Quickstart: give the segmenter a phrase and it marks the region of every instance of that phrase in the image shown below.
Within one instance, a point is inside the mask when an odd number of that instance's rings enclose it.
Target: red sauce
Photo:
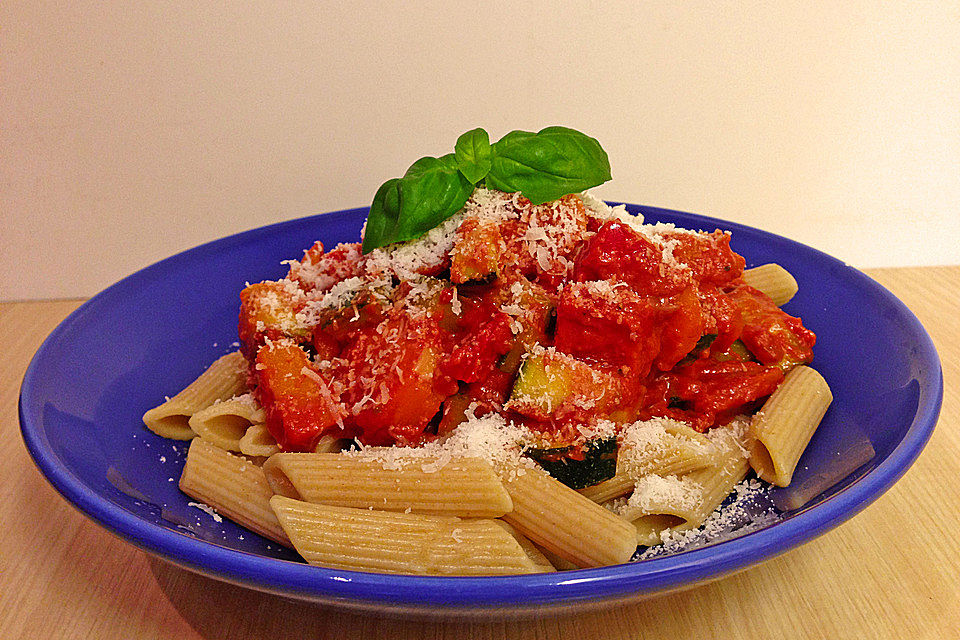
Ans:
[[[445,258],[455,282],[462,281],[455,290],[452,284],[412,306],[399,303],[411,288],[402,283],[389,300],[361,294],[347,308],[332,311],[307,335],[278,335],[259,296],[283,291],[267,283],[249,286],[242,297],[240,333],[245,355],[256,362],[257,395],[267,412],[267,426],[284,450],[309,450],[323,433],[346,435],[371,445],[420,442],[451,430],[462,418],[468,405],[478,413],[497,411],[549,434],[574,433],[576,424],[609,417],[626,422],[660,415],[686,421],[702,432],[754,408],[781,383],[785,370],[811,359],[815,335],[758,291],[741,282],[745,260],[731,250],[728,234],[661,233],[659,244],[623,222],[594,220],[576,199],[575,228],[582,241],[559,243],[560,253],[545,266],[524,250],[521,240],[536,212],[532,210],[496,228],[483,228],[474,222],[460,230],[464,253]],[[514,407],[507,402],[523,355],[537,343],[573,357],[604,380],[603,402],[554,408],[550,414]],[[341,278],[358,273],[356,250],[344,245],[326,255],[318,244],[290,274],[300,277],[306,268],[327,269]],[[523,291],[524,314],[512,308],[517,287]],[[281,346],[269,342],[286,337]]]

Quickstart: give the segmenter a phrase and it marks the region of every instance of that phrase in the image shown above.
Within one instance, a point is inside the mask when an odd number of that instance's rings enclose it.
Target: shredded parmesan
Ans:
[[[768,485],[750,477],[734,487],[734,492],[724,503],[713,512],[699,528],[685,531],[675,531],[668,529],[661,534],[661,544],[648,548],[639,555],[639,560],[675,553],[727,541],[752,532],[776,522],[780,517],[774,508],[768,493]]]
[[[522,474],[523,469],[532,467],[534,463],[522,455],[524,443],[532,440],[532,435],[527,428],[509,421],[497,414],[489,414],[479,417],[474,414],[476,407],[472,404],[466,411],[466,420],[441,441],[430,442],[418,447],[369,447],[344,453],[378,461],[384,468],[397,470],[414,463],[426,473],[432,473],[440,470],[452,460],[462,458],[479,458],[489,461],[502,477]]]
[[[220,523],[222,522],[222,517],[216,512],[214,508],[208,505],[203,503],[193,502],[188,502],[188,506],[197,508],[205,513],[211,517],[215,522]]]

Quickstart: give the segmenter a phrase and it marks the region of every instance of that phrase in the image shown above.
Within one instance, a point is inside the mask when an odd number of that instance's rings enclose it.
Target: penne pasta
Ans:
[[[732,435],[727,437],[727,443],[713,465],[688,474],[685,478],[700,486],[701,496],[696,509],[682,527],[683,529],[699,527],[708,517],[746,476],[750,469],[747,453],[741,442]]]
[[[271,500],[272,506],[297,551],[309,564],[340,569],[428,575],[502,575],[543,571],[543,567],[536,565],[513,536],[491,519],[462,519],[454,517],[399,513],[309,503],[275,495]]]
[[[200,438],[195,438],[190,446],[179,485],[180,490],[197,500],[212,507],[232,520],[264,536],[289,547],[290,542],[270,506],[270,499],[273,495],[261,468],[241,457],[230,453]]]
[[[577,490],[580,494],[597,503],[601,504],[610,500],[627,494],[634,490],[636,480],[635,476],[619,468],[613,478],[611,478],[594,485]]]
[[[497,519],[492,521],[510,533],[517,541],[539,572],[554,572],[558,569],[541,549],[516,529],[502,519]]]
[[[238,442],[239,451],[246,455],[261,457],[268,457],[280,452],[280,448],[275,439],[264,424],[252,424],[246,431],[244,435]],[[346,440],[326,435],[318,439],[313,452],[320,453],[332,453],[341,451]]]
[[[247,362],[239,351],[221,357],[217,360],[195,380],[180,392],[160,405],[149,410],[143,415],[143,422],[151,431],[163,437],[180,440],[189,440],[197,435],[189,424],[189,420],[194,414],[218,401],[223,401],[245,392],[247,387]]]
[[[580,569],[577,565],[561,557],[547,549],[534,544],[534,546],[547,560],[557,571],[566,571]]]
[[[239,440],[238,445],[239,451],[245,455],[261,457],[267,457],[271,456],[279,451],[279,446],[264,424],[253,424],[248,427],[243,437]]]
[[[513,501],[513,510],[503,518],[536,544],[580,567],[592,567],[627,562],[636,550],[636,532],[630,523],[559,482],[539,468],[519,469],[515,477],[504,480],[504,485]]]
[[[781,306],[787,303],[798,292],[798,286],[796,281],[790,273],[780,265],[773,263],[763,265],[744,270],[742,278],[746,284],[764,293],[772,299],[777,306]]]
[[[636,526],[638,544],[647,545],[658,544],[665,530],[683,531],[699,527],[733,490],[734,486],[745,478],[749,468],[746,450],[742,442],[745,438],[737,434],[738,425],[718,428],[712,434],[714,452],[711,464],[679,478],[674,476],[665,477],[647,476],[641,480],[635,493],[619,512]]]
[[[189,420],[188,425],[198,436],[225,450],[244,453],[240,446],[240,442],[246,435],[251,426],[262,425],[265,419],[264,410],[250,393],[215,403],[195,413]],[[264,455],[250,453],[247,455]]]
[[[346,440],[329,435],[324,435],[319,438],[313,450],[314,453],[334,453],[342,450],[347,440]]]
[[[595,485],[579,490],[581,494],[598,503],[603,503],[631,492],[634,488],[637,479],[648,475],[667,476],[678,476],[709,465],[714,454],[714,447],[707,438],[686,425],[671,420],[653,421],[639,429],[628,430],[620,448],[615,477]]]
[[[270,458],[264,466],[268,481],[276,493],[308,502],[359,508],[371,507],[388,511],[409,511],[422,514],[451,514],[473,517],[499,517],[510,511],[513,506],[510,497],[489,463],[478,458],[464,458],[450,461],[439,467],[437,458],[410,459],[391,468],[385,467],[384,462],[358,455],[295,453],[278,453]]]
[[[633,523],[636,530],[637,543],[643,545],[656,544],[662,531],[669,528],[691,528],[699,525],[699,509],[703,493],[702,487],[694,480],[672,476],[663,477],[654,475],[650,475],[638,480],[637,485],[627,504],[615,510],[625,519]]]
[[[804,366],[797,366],[788,373],[780,387],[773,393],[753,419],[752,428],[755,439],[750,448],[750,462],[759,477],[767,481],[782,487],[789,485],[797,463],[829,406],[832,401],[832,394],[824,378],[814,369]]]
[[[670,530],[682,530],[687,528],[688,520],[682,517],[664,513],[640,515],[632,521],[637,531],[637,545],[650,546],[661,543],[663,533]]]

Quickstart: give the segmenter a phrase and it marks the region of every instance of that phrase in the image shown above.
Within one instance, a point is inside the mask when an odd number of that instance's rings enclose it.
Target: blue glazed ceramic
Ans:
[[[770,233],[693,214],[628,204],[629,211],[688,228],[731,230],[733,248],[747,258],[748,267],[775,261],[795,275],[801,290],[785,308],[818,334],[814,364],[832,386],[835,400],[799,465],[798,477],[813,473],[846,452],[852,433],[871,442],[876,457],[801,507],[787,512],[767,527],[714,545],[638,562],[590,570],[513,577],[451,578],[401,576],[331,570],[303,565],[296,555],[225,520],[221,524],[189,504],[176,487],[187,444],[159,438],[142,427],[141,414],[190,382],[217,357],[235,348],[239,292],[246,282],[281,278],[287,271],[280,261],[295,257],[319,238],[328,246],[357,239],[367,209],[354,209],[285,222],[231,236],[176,255],[125,278],[81,306],[50,334],[29,365],[21,390],[20,415],[23,438],[38,468],[66,499],[97,523],[149,553],[208,576],[291,597],[340,606],[385,612],[496,615],[539,612],[625,602],[719,578],[794,548],[850,518],[886,491],[910,467],[933,431],[944,391],[938,354],[920,323],[898,299],[862,273],[816,250]]]

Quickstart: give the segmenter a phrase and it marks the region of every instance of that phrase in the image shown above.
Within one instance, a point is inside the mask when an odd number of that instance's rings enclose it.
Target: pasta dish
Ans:
[[[745,270],[745,260],[730,248],[730,235],[651,223],[565,184],[558,192],[539,173],[534,181],[505,162],[555,134],[562,143],[578,132],[552,128],[489,145],[485,134],[458,141],[456,155],[419,160],[402,179],[380,188],[360,242],[327,248],[319,241],[288,264],[286,278],[250,284],[240,292],[239,349],[220,358],[193,383],[144,415],[145,425],[160,436],[192,441],[180,482],[182,492],[261,535],[294,549],[309,563],[338,569],[441,575],[487,575],[542,572],[622,563],[678,533],[697,529],[750,473],[773,485],[788,486],[798,461],[833,397],[823,378],[810,366],[815,335],[780,308],[798,289],[791,275],[775,263]],[[444,177],[452,186],[422,196],[423,175]],[[414,198],[419,211],[443,212],[410,232]]]

